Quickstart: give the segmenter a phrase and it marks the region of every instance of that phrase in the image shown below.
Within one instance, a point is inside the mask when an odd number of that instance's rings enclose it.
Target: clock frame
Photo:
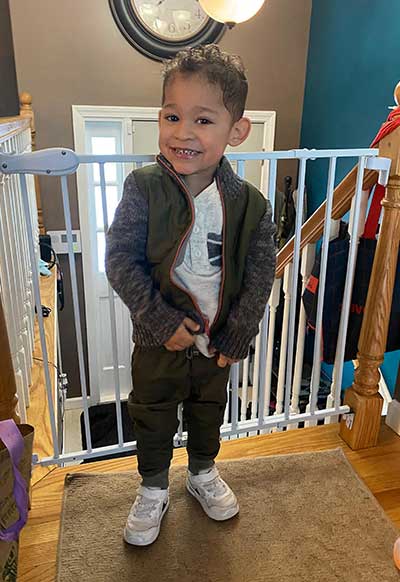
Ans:
[[[173,57],[179,51],[189,46],[195,46],[215,42],[220,39],[225,29],[225,25],[209,18],[204,26],[190,37],[183,40],[169,40],[163,39],[152,33],[150,29],[142,23],[132,5],[130,0],[109,0],[109,3],[113,17],[120,31],[128,42],[135,48],[148,57],[154,60],[161,61],[165,59]]]

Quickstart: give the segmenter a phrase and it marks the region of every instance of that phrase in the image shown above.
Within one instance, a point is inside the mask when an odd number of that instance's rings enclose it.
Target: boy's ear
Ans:
[[[228,144],[232,146],[237,146],[244,142],[248,136],[250,132],[251,128],[251,123],[250,119],[246,117],[242,117],[232,125]]]

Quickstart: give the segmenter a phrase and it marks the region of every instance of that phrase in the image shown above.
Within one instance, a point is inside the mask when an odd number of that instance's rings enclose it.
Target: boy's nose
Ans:
[[[191,139],[194,137],[194,133],[187,123],[180,123],[175,125],[175,137],[180,140],[186,140]]]

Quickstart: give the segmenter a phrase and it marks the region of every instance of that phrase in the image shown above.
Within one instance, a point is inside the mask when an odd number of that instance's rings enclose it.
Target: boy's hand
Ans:
[[[186,317],[178,328],[175,332],[164,345],[165,348],[170,351],[181,351],[193,345],[195,340],[192,332],[197,332],[200,328],[199,324],[198,324],[189,318]]]
[[[228,365],[232,365],[235,363],[239,362],[239,360],[230,358],[220,353],[218,356],[217,365],[222,368],[226,367]]]
[[[235,363],[239,362],[241,360],[230,358],[220,353],[217,355],[217,351],[214,347],[210,347],[208,352],[214,356],[217,356],[217,363],[218,366],[223,368],[227,366],[228,365],[232,365]]]

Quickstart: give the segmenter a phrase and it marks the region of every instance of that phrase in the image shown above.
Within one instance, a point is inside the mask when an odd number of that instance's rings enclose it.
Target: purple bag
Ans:
[[[29,501],[29,488],[31,472],[33,437],[33,427],[26,425],[18,425],[12,420],[0,421],[0,580],[15,581],[17,576],[18,540],[20,532],[27,520]]]
[[[4,541],[9,542],[17,540],[20,532],[27,520],[28,508],[29,503],[27,485],[18,468],[18,466],[21,461],[24,449],[24,440],[16,424],[13,420],[0,421],[0,438],[8,450],[13,469],[14,477],[14,482],[13,495],[20,516],[18,520],[10,526],[4,530],[0,529],[0,541]]]

